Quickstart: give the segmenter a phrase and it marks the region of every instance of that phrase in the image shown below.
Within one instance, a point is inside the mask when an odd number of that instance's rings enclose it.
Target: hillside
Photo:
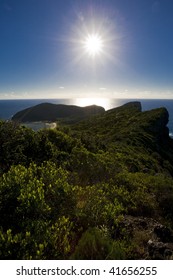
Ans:
[[[72,126],[75,131],[79,133],[79,135],[89,135],[89,137],[94,139],[100,144],[96,146],[102,145],[107,151],[109,147],[122,145],[140,150],[144,150],[148,153],[157,152],[163,157],[169,158],[169,160],[173,165],[173,142],[169,135],[169,130],[167,126],[169,120],[169,116],[168,111],[164,108],[153,109],[153,110],[142,112],[142,110],[140,102],[130,102],[120,107],[109,110],[100,115]]]
[[[59,119],[63,119],[70,122],[78,121],[86,118],[93,115],[104,112],[104,108],[94,105],[90,106],[82,107],[71,105],[55,104],[47,103],[43,103],[32,107],[30,107],[21,111],[17,112],[12,118],[12,120],[23,122],[49,121],[53,122]]]
[[[120,107],[105,111],[80,121],[67,121],[66,125],[59,123],[55,129],[44,129],[37,132],[22,126],[14,121],[0,123],[0,228],[0,259],[173,259],[173,139],[169,138],[168,122],[170,117],[166,108],[160,108],[143,112],[139,102],[131,102]]]

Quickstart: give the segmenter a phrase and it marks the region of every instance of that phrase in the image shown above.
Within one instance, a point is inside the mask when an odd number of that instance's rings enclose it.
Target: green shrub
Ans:
[[[76,247],[74,252],[71,257],[71,259],[86,260],[94,260],[119,259],[123,259],[125,258],[125,254],[124,250],[119,242],[116,242],[107,237],[104,236],[98,228],[90,228],[85,232],[84,232]]]

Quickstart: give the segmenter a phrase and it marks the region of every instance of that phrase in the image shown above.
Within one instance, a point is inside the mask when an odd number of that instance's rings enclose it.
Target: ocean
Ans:
[[[27,99],[5,100],[0,100],[0,119],[7,120],[11,119],[12,116],[17,112],[24,109],[44,102],[48,102],[56,104],[63,104],[70,105],[85,106],[94,104],[102,106],[107,110],[117,107],[118,107],[128,102],[133,101],[140,101],[142,106],[142,110],[144,111],[162,107],[164,107],[168,110],[169,114],[169,121],[168,125],[170,133],[170,136],[173,137],[173,98],[172,100],[162,99],[117,99],[97,98],[93,99],[85,98],[78,98],[76,99]]]

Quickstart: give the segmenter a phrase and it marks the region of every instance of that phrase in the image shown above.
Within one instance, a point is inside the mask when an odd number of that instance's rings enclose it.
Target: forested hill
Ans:
[[[18,112],[12,117],[12,120],[16,120],[21,122],[25,122],[46,121],[55,121],[62,118],[67,121],[71,122],[78,121],[105,111],[103,107],[98,106],[94,105],[83,107],[81,107],[73,105],[55,104],[47,103],[43,103],[35,106],[33,106]]]
[[[63,124],[58,120],[56,129],[43,129],[36,132],[14,121],[0,121],[0,259],[142,259],[173,259],[173,140],[169,136],[168,124],[169,116],[165,107],[143,112],[139,102],[133,102],[107,111],[101,110],[101,112],[84,120],[67,121],[65,126],[64,118],[62,118]]]

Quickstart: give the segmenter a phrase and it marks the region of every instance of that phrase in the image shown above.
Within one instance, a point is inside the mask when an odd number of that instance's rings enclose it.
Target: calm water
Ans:
[[[72,105],[85,106],[95,104],[102,106],[107,110],[116,107],[120,106],[128,102],[133,101],[140,101],[142,105],[142,110],[144,111],[156,108],[162,107],[166,107],[169,113],[169,121],[168,125],[170,132],[170,133],[173,137],[173,98],[172,100],[168,100],[154,99],[155,100],[147,99],[138,100],[136,99],[99,99],[80,98],[76,99],[43,99],[13,100],[0,100],[0,119],[5,119],[3,120],[11,119],[12,116],[17,112],[21,110],[44,102],[48,102],[56,104],[61,104]]]

